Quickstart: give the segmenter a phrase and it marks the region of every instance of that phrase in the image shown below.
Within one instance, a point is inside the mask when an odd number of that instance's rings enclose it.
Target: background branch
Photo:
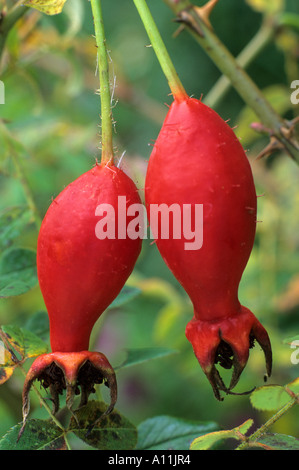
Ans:
[[[230,52],[216,35],[206,18],[204,20],[200,13],[200,8],[196,7],[188,0],[163,0],[172,10],[176,15],[176,21],[184,25],[190,33],[205,51],[218,68],[228,79],[232,85],[247,105],[250,106],[262,123],[257,129],[261,132],[267,133],[272,138],[272,142],[277,141],[299,165],[299,135],[295,128],[295,123],[291,121],[287,121],[277,114],[270,104],[266,99],[261,91]],[[273,146],[277,150],[277,144]]]

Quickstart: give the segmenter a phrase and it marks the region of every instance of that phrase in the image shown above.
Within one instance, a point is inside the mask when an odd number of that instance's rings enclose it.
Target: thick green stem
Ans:
[[[217,36],[213,30],[201,17],[198,11],[189,0],[163,0],[173,11],[177,16],[178,21],[182,22],[191,34],[206,52],[220,70],[229,80],[238,93],[251,109],[252,109],[262,122],[261,130],[276,138],[284,147],[295,161],[299,164],[299,138],[294,129],[293,123],[290,123],[282,119],[275,111],[266,99],[261,91]]]
[[[179,101],[186,99],[188,96],[178,76],[158,29],[150,11],[145,0],[133,0],[138,11],[140,17],[146,30],[163,72],[167,80],[172,93],[175,99]]]
[[[113,163],[114,152],[113,151],[113,127],[111,105],[111,99],[110,86],[109,71],[108,56],[106,46],[106,42],[101,4],[101,0],[91,0],[91,5],[93,16],[96,42],[98,53],[98,64],[100,84],[101,112],[101,124],[102,134],[101,136],[102,140],[101,145],[102,151],[101,162],[105,164]]]

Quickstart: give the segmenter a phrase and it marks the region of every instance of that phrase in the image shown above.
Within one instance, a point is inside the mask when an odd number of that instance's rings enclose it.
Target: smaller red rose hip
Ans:
[[[141,204],[137,188],[131,179],[120,169],[112,164],[102,164],[96,166],[71,183],[54,199],[45,216],[39,233],[37,247],[37,268],[39,283],[48,313],[50,322],[50,340],[52,353],[43,355],[36,359],[29,370],[25,381],[23,393],[23,420],[25,424],[29,409],[29,391],[34,380],[39,379],[43,387],[50,389],[54,406],[54,413],[59,409],[59,396],[65,389],[67,394],[66,404],[71,408],[74,396],[81,390],[81,405],[85,404],[90,393],[94,391],[94,384],[104,383],[110,388],[111,402],[107,412],[112,410],[116,400],[117,391],[115,374],[111,365],[102,353],[88,351],[91,331],[96,321],[118,295],[132,271],[141,249],[141,238],[131,238],[126,231],[132,217],[126,216],[126,227],[122,227],[123,237],[110,237],[99,239],[96,233],[96,226],[99,220],[96,209],[103,204],[108,205],[114,209],[115,217],[115,232],[118,233],[118,197],[125,197],[127,207],[132,204]]]

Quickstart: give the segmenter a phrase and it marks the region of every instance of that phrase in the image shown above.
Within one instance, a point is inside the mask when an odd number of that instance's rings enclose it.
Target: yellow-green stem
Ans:
[[[175,68],[160,34],[152,15],[145,0],[133,0],[150,40],[163,72],[167,80],[172,93],[174,97],[177,101],[181,101],[189,97],[188,96],[179,78]]]
[[[292,399],[285,405],[263,425],[256,431],[246,440],[239,445],[236,449],[237,450],[242,450],[249,447],[254,445],[254,444],[258,439],[259,438],[268,431],[268,429],[288,411],[295,405],[298,404],[298,397],[297,399],[296,397]]]
[[[109,71],[108,56],[106,46],[106,42],[101,4],[101,0],[91,0],[91,5],[94,23],[95,34],[97,50],[98,66],[100,85],[101,113],[101,150],[102,148],[101,163],[106,164],[113,163],[114,152],[113,151],[113,128],[111,104],[110,82],[109,75]]]

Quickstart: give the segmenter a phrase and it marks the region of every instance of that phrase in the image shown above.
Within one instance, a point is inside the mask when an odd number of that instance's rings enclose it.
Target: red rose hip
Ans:
[[[114,371],[107,359],[102,353],[88,351],[91,331],[98,318],[118,295],[132,271],[141,249],[141,238],[128,236],[126,229],[132,217],[121,218],[127,225],[121,228],[123,236],[118,238],[118,201],[120,196],[125,197],[126,206],[141,203],[137,188],[131,179],[120,169],[112,164],[98,164],[68,185],[52,202],[43,220],[38,237],[37,252],[37,268],[39,283],[48,313],[50,322],[50,340],[52,353],[43,355],[36,359],[29,370],[25,381],[23,393],[23,409],[24,425],[29,411],[29,393],[31,385],[35,379],[39,379],[45,388],[50,387],[55,411],[59,408],[58,397],[66,388],[67,394],[67,404],[71,410],[74,395],[81,389],[81,405],[85,404],[95,384],[104,382],[110,387],[111,403],[107,412],[112,410],[116,400],[117,389]],[[112,208],[115,214],[115,235],[99,238],[95,230],[99,221],[98,208],[104,204]]]
[[[148,215],[151,224],[151,206],[165,204],[169,207],[179,205],[182,214],[187,206],[202,205],[202,244],[194,243],[194,250],[184,235],[183,222],[181,226],[181,238],[172,234],[167,238],[161,237],[161,219],[155,229],[157,246],[165,262],[188,294],[194,306],[194,318],[187,324],[186,335],[203,370],[211,383],[216,397],[220,399],[220,390],[229,393],[237,383],[248,359],[249,349],[256,339],[263,349],[266,357],[267,373],[271,375],[271,347],[267,332],[251,312],[240,304],[238,297],[239,284],[253,246],[256,229],[257,198],[250,164],[242,147],[229,125],[222,120],[218,114],[197,99],[189,98],[173,101],[150,156],[145,185],[145,197]],[[215,365],[218,361],[225,368],[234,367],[230,385],[226,388]],[[193,213],[193,232],[199,230]]]

